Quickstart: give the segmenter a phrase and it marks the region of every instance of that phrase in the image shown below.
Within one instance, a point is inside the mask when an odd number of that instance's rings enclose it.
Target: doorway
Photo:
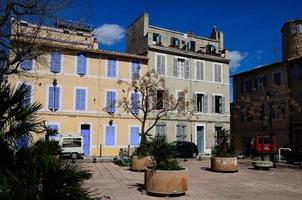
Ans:
[[[83,138],[83,144],[84,156],[89,156],[90,154],[90,125],[88,124],[81,124],[81,135]]]
[[[197,143],[196,143],[199,153],[204,153],[205,151],[205,145],[204,130],[204,126],[196,126],[196,137]]]

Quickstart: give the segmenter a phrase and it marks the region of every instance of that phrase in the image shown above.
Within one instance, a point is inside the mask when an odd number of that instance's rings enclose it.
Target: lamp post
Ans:
[[[53,86],[53,91],[54,89],[53,94],[53,111],[55,111],[55,106],[56,108],[55,102],[56,92],[57,80],[55,77],[53,80],[53,84],[52,82]]]

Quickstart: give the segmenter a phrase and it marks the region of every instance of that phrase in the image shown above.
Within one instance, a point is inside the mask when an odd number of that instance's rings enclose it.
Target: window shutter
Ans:
[[[50,110],[54,110],[54,87],[49,87],[48,90],[48,109]]]
[[[215,113],[215,96],[213,94],[212,99],[212,113]]]
[[[197,112],[197,94],[193,94],[193,112]]]
[[[218,72],[218,82],[221,82],[222,80],[221,74],[223,74],[221,72],[222,68],[221,70],[221,65],[217,65],[217,70],[218,68],[217,72],[218,70],[217,74]]]
[[[54,100],[55,106],[54,104],[54,109],[57,110],[59,109],[60,99],[60,88],[59,87],[55,87],[54,94],[55,98],[54,96]]]
[[[157,55],[157,74],[161,74],[162,73],[161,64],[161,56],[159,55]]]
[[[217,82],[218,82],[218,71],[216,63],[214,66],[214,77],[215,75],[214,81]]]
[[[81,53],[80,52],[77,56],[77,73],[80,75],[86,75],[87,71],[86,73],[87,70],[86,67],[87,69],[87,58],[85,54]]]
[[[22,103],[23,107],[25,107],[29,105],[31,101],[32,86],[30,85],[25,85],[25,88],[29,90],[28,94],[25,95],[23,100]]]
[[[185,78],[188,79],[190,78],[190,71],[189,60],[185,60]]]
[[[115,108],[116,96],[115,92],[109,91],[106,94],[106,108],[108,109],[106,109],[108,113],[113,113],[115,112]]]
[[[113,126],[106,126],[106,130],[104,131],[106,131],[105,135],[106,133],[105,137],[106,135],[105,141],[105,145],[109,145],[110,146],[115,145],[115,127]]]
[[[204,63],[202,62],[200,62],[200,80],[204,80]]]
[[[197,80],[201,80],[202,79],[201,74],[201,62],[197,61],[196,64],[196,78]]]
[[[161,56],[161,71],[162,73],[160,74],[165,75],[166,74],[165,69],[165,63],[166,65],[165,59],[166,57],[165,56]]]
[[[139,93],[135,93],[135,114],[139,114],[139,109],[140,101],[140,97]]]
[[[178,77],[178,62],[177,64],[178,60],[177,58],[174,58],[174,77]]]
[[[130,145],[134,146],[138,146],[139,144],[139,128],[137,127],[131,127],[130,130]]]
[[[116,60],[112,60],[112,77],[116,77],[117,75],[116,71],[117,61]]]
[[[76,110],[83,111],[87,108],[85,108],[86,106],[86,90],[84,89],[76,89]]]
[[[20,64],[20,68],[24,70],[32,70],[33,61],[28,59],[27,60],[23,60]]]
[[[225,97],[222,97],[222,104],[221,102],[222,109],[221,107],[222,111],[222,114],[225,114]]]
[[[131,112],[134,113],[135,107],[134,109],[135,103],[135,94],[133,93],[131,93],[130,106]]]
[[[208,112],[208,95],[204,95],[203,99],[204,97],[203,101],[204,99],[203,104],[204,102],[203,108],[203,112],[206,113]]]
[[[131,67],[132,65],[131,72],[131,78],[132,80],[135,79],[136,75],[136,63],[132,63]]]
[[[181,140],[180,136],[181,132],[180,128],[181,129],[180,125],[176,125],[177,129],[177,132],[176,137],[177,141],[180,141]]]
[[[50,67],[50,71],[54,73],[59,73],[61,70],[61,54],[57,52],[53,52],[52,54],[51,52]]]

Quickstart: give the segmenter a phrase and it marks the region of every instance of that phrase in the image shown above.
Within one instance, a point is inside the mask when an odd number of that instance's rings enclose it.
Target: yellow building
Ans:
[[[40,117],[44,119],[46,123],[50,128],[57,129],[60,134],[82,135],[84,139],[84,151],[86,156],[117,156],[120,148],[138,145],[139,138],[138,133],[140,126],[139,122],[129,113],[125,112],[124,109],[119,107],[118,103],[125,95],[122,91],[127,89],[122,85],[117,84],[117,80],[131,81],[133,73],[138,71],[142,74],[146,72],[148,59],[147,57],[131,54],[98,50],[96,41],[89,28],[78,26],[68,30],[69,24],[58,23],[56,28],[48,27],[39,27],[40,31],[36,36],[38,42],[44,46],[48,53],[43,54],[39,60],[26,60],[21,63],[20,68],[28,73],[30,78],[9,77],[10,81],[17,85],[21,82],[25,82],[31,86],[32,94],[30,98],[31,102],[37,101],[44,105],[39,112]],[[15,23],[14,31],[22,32],[25,39],[26,35],[36,29],[35,25],[24,22]],[[12,37],[15,40],[21,39]]]

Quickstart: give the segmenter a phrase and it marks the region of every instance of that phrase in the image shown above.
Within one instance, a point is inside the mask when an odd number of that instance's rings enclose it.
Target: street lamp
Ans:
[[[53,80],[53,84],[52,82],[53,86],[53,111],[55,111],[55,106],[56,108],[55,102],[56,92],[57,80],[55,77]]]

